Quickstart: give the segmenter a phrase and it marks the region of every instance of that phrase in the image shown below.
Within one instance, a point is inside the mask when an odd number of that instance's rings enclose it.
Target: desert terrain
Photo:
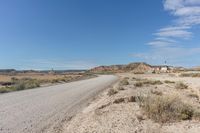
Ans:
[[[70,82],[85,79],[95,77],[95,75],[86,74],[84,71],[74,71],[70,72],[60,71],[42,71],[44,72],[36,71],[11,71],[7,72],[0,72],[0,93],[5,93],[15,91],[30,89],[36,88],[44,86],[49,86],[57,84]]]
[[[103,66],[97,67],[82,73],[30,73],[4,74],[0,75],[2,83],[12,83],[1,87],[1,92],[6,94],[0,94],[0,115],[3,116],[0,120],[0,131],[4,133],[11,132],[43,132],[78,133],[199,133],[200,129],[200,71],[179,67],[165,66],[154,66],[144,63],[131,63],[127,65],[121,65]],[[14,87],[13,90],[6,91],[12,93],[5,93],[5,90]]]
[[[200,78],[189,72],[187,75],[179,73],[168,73],[152,74],[148,73],[144,74],[135,74],[130,72],[128,73],[121,73],[115,74],[121,79],[117,83],[100,94],[98,96],[91,104],[80,113],[73,118],[65,125],[65,133],[111,133],[199,133],[200,129],[200,103],[199,99],[200,93]]]

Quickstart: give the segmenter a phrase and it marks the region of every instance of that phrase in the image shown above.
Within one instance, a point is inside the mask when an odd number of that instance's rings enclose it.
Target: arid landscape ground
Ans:
[[[85,74],[84,71],[76,72],[57,72],[47,71],[43,72],[37,71],[25,71],[27,72],[21,71],[15,71],[13,72],[1,72],[0,75],[0,93],[5,93],[14,91],[23,90],[41,87],[42,86],[48,86],[57,84],[61,83],[65,83],[75,81],[90,78],[95,76],[93,75]]]
[[[124,65],[100,66],[84,72],[62,73],[29,73],[6,73],[0,75],[0,79],[3,84],[0,89],[2,93],[13,91],[21,91],[4,94],[0,94],[1,104],[0,112],[4,118],[0,120],[4,124],[0,128],[3,133],[8,131],[25,132],[53,132],[76,133],[199,133],[200,129],[200,72],[196,69],[188,69],[180,67],[162,66],[152,66],[145,63],[130,63],[132,64]],[[19,123],[27,122],[26,123],[17,125],[14,120],[20,117]],[[18,115],[8,115],[16,111],[20,114]],[[10,88],[14,90],[5,90]]]
[[[0,0],[0,122],[0,133],[200,133],[200,19],[200,0]]]
[[[119,81],[111,87],[107,89],[102,93],[86,108],[80,113],[73,118],[70,122],[66,124],[65,129],[65,133],[199,133],[200,129],[200,100],[199,102],[200,90],[200,78],[192,76],[194,74],[187,74],[187,77],[183,77],[181,73],[170,73],[148,74],[119,73],[121,74],[115,74],[119,77]]]

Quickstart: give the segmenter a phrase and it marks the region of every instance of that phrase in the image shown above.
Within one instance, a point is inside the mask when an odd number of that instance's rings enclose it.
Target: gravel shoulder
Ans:
[[[94,96],[107,87],[113,83],[117,81],[117,77],[110,75],[103,75],[105,76],[100,76],[96,78],[85,80],[69,83],[54,86],[44,87],[36,89],[22,91],[5,94],[0,94],[0,132],[3,133],[13,133],[13,132],[17,133],[38,132],[36,133],[45,132],[62,132],[63,123],[65,123],[69,120],[76,114],[82,110],[86,106],[87,106]]]

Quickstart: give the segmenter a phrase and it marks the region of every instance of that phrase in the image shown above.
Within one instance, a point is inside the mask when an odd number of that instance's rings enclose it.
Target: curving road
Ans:
[[[100,76],[96,78],[85,80],[69,83],[53,86],[48,87],[44,87],[36,89],[22,91],[4,94],[0,94],[0,133],[30,133],[53,132],[51,133],[58,132],[62,132],[62,123],[68,120],[87,105],[97,93],[110,85],[116,81],[117,81],[117,77],[110,75],[103,75],[105,76]]]

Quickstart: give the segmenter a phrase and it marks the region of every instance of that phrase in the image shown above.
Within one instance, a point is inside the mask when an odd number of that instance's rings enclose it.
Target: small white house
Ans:
[[[160,71],[163,72],[167,72],[169,69],[169,67],[167,66],[161,66]]]
[[[154,66],[153,69],[154,72],[158,73],[162,72],[165,73],[169,71],[170,70],[169,66]]]

